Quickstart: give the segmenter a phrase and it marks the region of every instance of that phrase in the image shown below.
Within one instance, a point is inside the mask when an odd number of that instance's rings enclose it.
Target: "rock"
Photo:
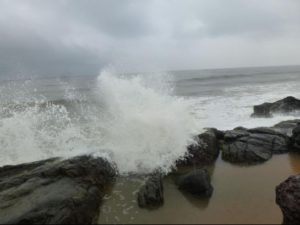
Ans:
[[[229,142],[234,141],[242,137],[249,136],[249,133],[246,128],[240,127],[239,127],[235,128],[236,129],[230,131],[226,131],[224,135],[224,141]]]
[[[188,146],[188,156],[182,162],[182,160],[177,163],[178,166],[185,165],[207,165],[213,163],[218,157],[220,152],[219,147],[219,141],[218,139],[223,137],[223,132],[219,131],[216,129],[210,128],[205,132],[199,135],[198,135],[196,144]]]
[[[179,189],[190,193],[195,195],[207,197],[211,197],[211,196],[213,192],[213,188],[210,182],[210,177],[206,169],[197,169],[179,177],[176,182],[178,186]]]
[[[150,208],[148,209],[156,208],[164,204],[164,199],[163,192],[164,194],[163,186],[162,175],[158,173],[150,176],[150,177],[146,182],[140,189],[138,193],[138,203],[139,207],[144,208]]]
[[[300,175],[295,175],[297,176],[292,176],[290,177],[285,181],[276,187],[276,203],[278,204],[282,211],[283,215],[283,223],[286,224],[299,224],[300,222]]]
[[[224,134],[224,132],[219,130],[215,128],[207,128],[207,132],[211,132],[215,134],[215,136],[217,139],[218,140],[222,140],[224,137],[225,132]]]
[[[266,161],[270,159],[273,154],[277,154],[286,153],[289,151],[289,145],[290,141],[289,137],[273,129],[264,127],[249,129],[239,127],[233,130],[227,131],[225,132],[222,153],[222,158],[226,161],[234,163],[244,163],[253,164]]]
[[[279,123],[272,127],[272,129],[276,131],[286,135],[290,137],[292,136],[292,132],[294,128],[296,128],[299,123],[300,125],[300,119],[297,119],[293,120],[283,121]]]
[[[271,117],[273,113],[290,113],[297,110],[300,110],[300,100],[295,98],[295,97],[290,96],[278,101],[277,101],[273,103],[262,103],[264,104],[254,106],[254,112],[252,115],[252,116],[259,117]]]
[[[300,123],[298,123],[298,126],[294,128],[292,132],[291,143],[291,147],[293,151],[295,151],[300,152]]]
[[[80,156],[68,160],[52,159],[32,163],[13,166],[7,166],[0,168],[0,224],[92,224],[98,216],[101,200],[104,194],[104,189],[108,183],[112,181],[115,175],[115,171],[111,165],[106,161],[100,158],[93,158],[89,156]]]

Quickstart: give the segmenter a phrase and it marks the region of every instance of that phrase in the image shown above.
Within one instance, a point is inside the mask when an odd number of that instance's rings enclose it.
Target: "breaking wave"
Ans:
[[[89,97],[67,92],[62,100],[52,101],[43,98],[38,100],[34,97],[28,95],[26,101],[13,100],[7,103],[2,103],[0,113],[0,152],[2,156],[0,160],[0,165],[23,163],[53,157],[71,157],[76,155],[87,154],[104,157],[115,163],[120,173],[148,173],[158,169],[167,172],[174,166],[174,162],[185,155],[187,146],[193,142],[193,137],[196,133],[194,117],[191,113],[191,102],[186,99],[173,95],[172,83],[168,75],[151,75],[119,76],[109,71],[103,71],[96,80],[97,84]],[[26,93],[19,91],[21,96],[26,97]]]

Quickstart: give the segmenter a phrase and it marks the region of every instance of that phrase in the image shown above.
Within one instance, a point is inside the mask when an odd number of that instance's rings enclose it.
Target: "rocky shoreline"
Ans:
[[[96,221],[98,216],[98,212],[106,185],[113,181],[116,174],[115,169],[106,161],[100,158],[96,159],[88,156],[82,156],[73,158],[68,160],[52,159],[26,164],[14,166],[7,166],[0,168],[0,224],[90,224]]]
[[[93,224],[97,219],[99,210],[106,187],[113,183],[117,173],[115,167],[105,160],[100,158],[94,158],[90,156],[80,156],[65,160],[55,158],[31,163],[12,166],[7,166],[0,168],[0,224],[21,224],[25,223],[36,224]],[[284,121],[271,127],[261,127],[249,129],[242,127],[238,127],[232,130],[221,131],[214,128],[207,128],[205,132],[196,137],[197,144],[188,146],[186,160],[177,160],[177,168],[192,166],[197,168],[182,174],[175,171],[169,175],[174,176],[174,181],[180,190],[202,198],[210,198],[213,194],[214,187],[212,187],[206,167],[214,163],[221,154],[223,160],[234,164],[254,165],[270,160],[273,155],[294,152],[300,152],[300,119]],[[282,210],[285,224],[300,223],[300,174],[289,178],[276,188],[276,201]],[[156,209],[163,205],[164,201],[163,175],[157,171],[148,178],[137,194],[137,202],[141,208]],[[253,116],[259,116],[270,117],[273,113],[282,112],[287,113],[300,108],[299,101],[291,96],[274,103],[265,103],[259,106],[254,106]]]

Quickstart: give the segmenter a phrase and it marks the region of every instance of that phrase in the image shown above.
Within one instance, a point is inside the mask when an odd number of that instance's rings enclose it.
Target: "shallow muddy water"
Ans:
[[[270,160],[264,164],[252,166],[236,166],[218,159],[214,166],[209,169],[212,176],[212,183],[214,187],[214,192],[212,197],[208,200],[196,198],[193,196],[180,192],[175,185],[172,177],[170,176],[164,179],[164,194],[165,202],[163,206],[156,210],[147,210],[138,208],[136,200],[137,190],[143,182],[140,178],[119,178],[109,194],[106,195],[104,202],[101,208],[100,216],[98,222],[102,224],[107,223],[187,223],[255,223],[259,224],[264,223],[282,223],[282,214],[275,202],[275,187],[289,176],[295,174],[300,173],[300,155],[294,154],[286,154],[284,155],[276,155]]]

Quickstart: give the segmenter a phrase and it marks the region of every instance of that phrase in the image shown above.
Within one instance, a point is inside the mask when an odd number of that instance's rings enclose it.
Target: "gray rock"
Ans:
[[[294,128],[292,132],[291,143],[291,147],[293,151],[300,152],[300,122],[297,127]]]
[[[162,205],[163,205],[164,201],[164,199],[163,192],[164,194],[162,177],[163,176],[158,173],[150,176],[146,182],[140,189],[138,193],[138,203],[139,207],[144,208],[148,208],[150,209],[157,208]]]
[[[213,192],[213,188],[211,184],[210,177],[206,169],[198,169],[190,172],[184,175],[182,175],[178,178],[177,179],[176,183],[177,183],[179,189],[195,195],[207,197],[211,197],[211,196]]]
[[[106,161],[100,158],[94,158],[87,156],[80,156],[68,160],[52,159],[26,164],[11,166],[7,166],[0,168],[0,224],[92,224],[99,214],[99,209],[103,195],[105,186],[112,181],[115,175],[115,171],[111,165]]]
[[[295,175],[297,176],[292,176],[290,177],[285,181],[276,187],[276,202],[279,206],[280,207],[283,214],[283,223],[286,224],[299,224],[300,222],[300,175]]]
[[[273,154],[277,154],[286,153],[289,151],[289,147],[290,141],[289,137],[273,129],[264,127],[250,129],[240,128],[240,127],[233,130],[227,131],[225,132],[223,145],[222,152],[222,158],[227,161],[234,163],[244,163],[253,164],[263,162],[269,160]]]
[[[219,131],[216,129],[210,128],[205,132],[199,135],[198,135],[196,144],[188,146],[188,156],[183,161],[179,161],[176,165],[208,165],[214,162],[218,157],[220,152],[219,143],[219,138],[223,138],[223,132]]]
[[[292,132],[294,128],[296,128],[299,123],[300,125],[300,119],[297,119],[293,120],[283,121],[273,126],[272,129],[276,131],[286,135],[290,137],[292,136]]]
[[[297,110],[300,110],[300,100],[295,98],[295,97],[290,96],[278,101],[277,101],[273,103],[262,103],[264,104],[254,106],[254,112],[252,115],[252,116],[257,117],[270,117],[275,113],[290,113]]]
[[[242,137],[245,137],[250,135],[250,134],[247,130],[246,128],[238,127],[239,128],[235,128],[235,129],[230,131],[226,131],[224,135],[224,141],[229,142],[234,141]]]

